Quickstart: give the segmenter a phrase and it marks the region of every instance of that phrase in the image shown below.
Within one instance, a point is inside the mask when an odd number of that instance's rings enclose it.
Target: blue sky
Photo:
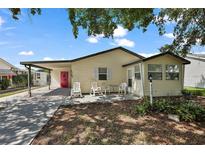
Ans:
[[[122,46],[135,52],[141,54],[145,56],[149,56],[159,52],[158,49],[163,45],[172,41],[173,37],[172,35],[173,23],[167,24],[167,33],[163,36],[159,36],[158,32],[155,26],[151,24],[148,28],[148,31],[144,33],[140,30],[136,29],[130,32],[120,26],[118,28],[115,32],[113,39],[102,38],[102,36],[100,35],[96,37],[88,37],[86,31],[87,30],[81,30],[77,39],[75,39],[72,33],[72,28],[69,22],[67,13],[65,9],[42,9],[42,15],[30,16],[27,14],[27,10],[25,9],[20,17],[20,20],[16,21],[12,19],[7,9],[0,9],[0,57],[3,58],[14,65],[19,66],[20,61],[40,60],[65,59],[70,59],[101,51],[118,46]]]

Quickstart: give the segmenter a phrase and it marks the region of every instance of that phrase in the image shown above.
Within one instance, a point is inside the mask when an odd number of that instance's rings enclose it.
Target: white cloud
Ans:
[[[20,54],[18,55],[30,56],[34,55],[34,52],[32,51],[23,51],[18,53]]]
[[[162,36],[172,39],[174,39],[176,37],[172,34],[174,33],[166,33]]]
[[[112,42],[112,45],[115,45],[127,47],[134,47],[135,46],[135,42],[124,38],[122,39],[115,39],[113,44]]]
[[[127,35],[128,31],[128,30],[123,28],[123,27],[118,25],[117,29],[114,30],[114,32],[113,36],[116,37],[123,37]]]
[[[45,57],[42,59],[46,61],[53,60],[52,58],[48,57]]]
[[[113,42],[108,43],[113,46],[117,46],[117,44]]]
[[[166,14],[163,19],[166,21],[166,24],[175,24],[177,23],[173,20],[169,20],[169,18]]]
[[[98,43],[101,38],[105,36],[102,34],[98,34],[100,35],[92,36],[89,37],[85,40],[88,41],[90,43]]]
[[[0,26],[2,26],[5,22],[5,21],[0,15]]]
[[[44,57],[43,60],[48,61],[55,60],[59,59],[57,60],[67,60],[64,58],[59,58],[61,59],[55,58],[56,59],[49,57]]]
[[[85,40],[88,42],[91,43],[98,43],[98,39],[96,37],[92,36],[91,36]]]

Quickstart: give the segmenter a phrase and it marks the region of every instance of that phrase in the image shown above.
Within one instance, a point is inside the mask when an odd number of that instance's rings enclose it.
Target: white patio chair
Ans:
[[[121,83],[119,87],[119,94],[123,94],[123,92],[125,96],[127,92],[127,86],[128,88],[127,83],[123,82],[125,83]]]
[[[103,95],[102,90],[102,88],[97,85],[97,82],[92,82],[91,84],[91,88],[90,95],[94,94],[93,95],[95,96],[95,94],[99,94]]]
[[[102,90],[105,94],[106,95],[108,91],[109,95],[111,92],[110,86],[108,86],[104,81],[102,84]]]
[[[73,84],[73,88],[71,90],[71,97],[73,97],[74,95],[74,97],[78,96],[82,97],[81,89],[80,86],[80,82],[74,82]]]

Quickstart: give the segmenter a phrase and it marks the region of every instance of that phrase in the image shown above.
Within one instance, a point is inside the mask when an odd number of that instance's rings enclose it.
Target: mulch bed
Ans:
[[[167,115],[161,114],[154,114],[141,117],[135,114],[135,106],[141,101],[122,101],[124,102],[108,103],[103,104],[101,103],[75,105],[61,106],[47,124],[43,128],[36,137],[33,141],[32,144],[102,144],[205,144],[205,123],[199,123],[177,122],[167,119]]]
[[[203,106],[205,107],[205,96],[196,96],[191,99],[193,100],[197,103],[198,103]]]

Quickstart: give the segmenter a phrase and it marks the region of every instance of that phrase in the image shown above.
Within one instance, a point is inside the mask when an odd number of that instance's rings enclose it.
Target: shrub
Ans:
[[[142,116],[143,116],[150,112],[151,106],[148,101],[144,101],[144,102],[138,105],[136,105],[136,113]]]
[[[158,112],[166,112],[168,105],[168,104],[165,99],[161,99],[163,100],[157,100],[154,102],[152,107],[153,111]]]
[[[10,85],[10,81],[8,79],[4,79],[2,80],[0,85],[2,90],[6,90],[9,86]]]
[[[13,77],[12,80],[13,80],[13,84],[17,87],[22,87],[27,86],[27,75],[21,74],[23,75],[18,75]]]
[[[205,110],[201,105],[191,102],[186,102],[188,103],[181,104],[179,108],[180,108],[180,112],[177,114],[179,115],[181,120],[186,121],[204,121],[205,119]]]
[[[179,101],[175,102],[169,99],[168,100],[164,99],[154,100],[152,107],[149,103],[149,101],[144,101],[143,103],[136,106],[136,110],[137,114],[142,115],[142,116],[152,112],[159,113],[175,114],[179,116],[181,121],[205,121],[205,107],[204,109],[201,105],[188,101]]]

